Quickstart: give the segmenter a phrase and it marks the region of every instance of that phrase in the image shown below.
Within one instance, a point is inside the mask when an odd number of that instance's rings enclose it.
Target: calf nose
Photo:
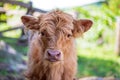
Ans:
[[[48,50],[47,53],[49,57],[60,57],[61,53],[60,51],[56,50]]]

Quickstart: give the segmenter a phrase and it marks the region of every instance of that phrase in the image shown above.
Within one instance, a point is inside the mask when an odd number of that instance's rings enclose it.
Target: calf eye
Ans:
[[[69,38],[73,35],[70,34],[68,34],[67,37]]]
[[[44,36],[46,34],[43,32],[41,32],[41,36]]]

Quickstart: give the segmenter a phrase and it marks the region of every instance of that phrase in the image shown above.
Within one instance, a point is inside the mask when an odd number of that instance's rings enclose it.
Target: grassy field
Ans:
[[[116,77],[120,78],[120,57],[116,56],[116,55],[114,51],[114,45],[110,44],[112,45],[106,44],[107,45],[97,46],[97,45],[93,47],[94,46],[87,48],[80,47],[80,41],[77,48],[78,54],[78,72],[77,76],[81,77],[86,76],[95,76],[106,77],[110,76],[108,77]]]

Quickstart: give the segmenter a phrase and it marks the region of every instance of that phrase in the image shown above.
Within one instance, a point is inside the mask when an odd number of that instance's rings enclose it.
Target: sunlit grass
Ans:
[[[83,46],[82,43],[83,43],[82,41],[80,46],[80,40],[79,43],[77,41],[77,45],[78,61],[78,72],[77,76],[79,77],[90,76],[97,76],[104,77],[108,76],[112,77],[110,76],[115,77],[120,77],[120,57],[117,56],[114,51],[114,45],[112,44],[105,44],[100,46],[98,45],[90,45],[90,43],[86,43],[87,46]]]

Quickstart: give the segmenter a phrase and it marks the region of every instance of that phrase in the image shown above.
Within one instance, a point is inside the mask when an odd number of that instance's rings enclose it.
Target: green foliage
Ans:
[[[111,11],[113,11],[116,15],[120,15],[120,9],[119,11],[120,7],[120,2],[119,4],[120,1],[118,0],[107,0],[108,4],[109,4],[108,7]]]
[[[92,29],[87,33],[90,35],[87,35],[87,40],[92,41],[93,41],[97,40],[102,37],[104,41],[104,42],[108,43],[112,41],[113,43],[114,41],[115,40],[110,40],[111,36],[115,36],[115,33],[114,33],[116,25],[115,26],[116,22],[116,16],[120,15],[120,10],[117,9],[119,9],[116,4],[118,4],[118,2],[116,2],[120,0],[112,0],[108,1],[109,4],[105,4],[104,2],[101,6],[95,6],[97,5],[93,6],[79,7],[73,9],[80,13],[79,18],[88,18],[92,20],[93,20],[94,23]]]
[[[1,34],[4,36],[14,38],[19,38],[21,34],[21,30],[19,29],[17,30],[8,31]],[[0,30],[1,31],[7,30],[11,28],[11,26],[10,26],[5,23],[0,23],[0,27],[1,25]]]
[[[6,21],[7,20],[7,16],[4,14],[0,14],[0,20],[2,21]]]
[[[29,2],[31,0],[17,0],[20,1],[25,2]]]

